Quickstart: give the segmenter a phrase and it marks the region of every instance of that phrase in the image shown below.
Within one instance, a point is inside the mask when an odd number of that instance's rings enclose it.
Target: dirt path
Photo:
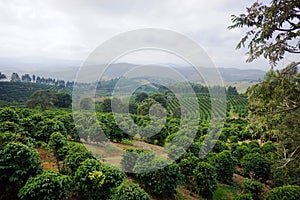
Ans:
[[[119,168],[121,167],[120,163],[122,158],[123,151],[130,148],[137,149],[151,150],[152,151],[159,157],[163,158],[167,158],[167,154],[164,149],[164,147],[159,146],[151,144],[141,141],[133,141],[132,144],[128,144],[118,143],[109,142],[104,144],[88,143],[84,143],[85,147],[90,151],[97,157],[103,155],[106,162],[110,164]]]

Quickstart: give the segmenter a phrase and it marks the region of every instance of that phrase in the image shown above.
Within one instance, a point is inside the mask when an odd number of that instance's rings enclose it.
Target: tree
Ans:
[[[263,187],[262,183],[258,182],[260,181],[255,181],[247,178],[243,180],[242,187],[244,191],[246,194],[249,193],[253,195],[251,196],[255,199],[260,199],[259,197]]]
[[[279,144],[278,147],[278,156],[276,159],[281,163],[272,165],[273,171],[273,175],[279,176],[285,174],[285,183],[294,184],[299,184],[300,180],[296,177],[300,177],[300,171],[299,167],[300,161],[299,156],[300,144],[300,140],[297,134],[300,130],[299,116],[300,112],[300,95],[299,97],[300,88],[299,79],[300,75],[297,69],[300,63],[296,60],[282,70],[275,71],[273,68],[265,75],[264,80],[248,89],[247,93],[249,97],[249,113],[250,129],[257,130],[265,133],[264,138],[275,138]],[[237,46],[237,48],[241,48],[248,41],[248,50],[249,57],[247,61],[252,61],[258,57],[263,56],[269,60],[272,66],[275,66],[277,62],[284,58],[285,53],[300,54],[299,36],[300,38],[300,5],[298,0],[272,0],[269,5],[257,2],[247,9],[247,13],[232,17],[233,24],[228,28],[250,28]],[[279,184],[284,184],[276,181]]]
[[[128,173],[132,173],[135,165],[137,161],[140,154],[144,152],[144,150],[142,149],[132,149],[130,148],[125,150],[122,155],[121,165],[123,170]]]
[[[30,178],[25,185],[19,192],[18,196],[19,196],[21,200],[29,200],[33,199],[48,200],[59,200],[64,198],[67,194],[68,187],[69,183],[70,180],[68,176],[59,174],[58,172],[53,171],[49,170],[51,171],[46,171],[39,175],[35,177]]]
[[[39,159],[39,155],[37,151],[23,144],[15,142],[8,142],[0,151],[0,199],[16,199],[17,191],[22,187],[23,187],[29,178],[29,177],[34,176],[40,173],[41,169]]]
[[[36,126],[36,131],[31,135],[38,141],[43,141],[48,143],[49,139],[52,133],[59,132],[63,135],[66,136],[66,130],[63,123],[59,121],[54,119],[53,120],[47,119],[42,120],[44,121],[39,122]]]
[[[229,86],[226,90],[226,94],[229,95],[238,95],[238,93],[236,87]]]
[[[151,107],[152,106],[158,103],[153,99],[151,98],[147,98],[149,99],[145,99],[143,102],[142,101],[138,107],[138,114],[141,115],[148,115]]]
[[[159,104],[165,108],[167,107],[167,102],[166,98],[163,94],[159,93],[155,93],[153,94],[149,97],[155,100],[155,101],[159,103]]]
[[[271,0],[269,6],[262,3],[255,2],[251,7],[247,8],[247,12],[238,16],[232,14],[232,20],[233,24],[228,29],[243,28],[245,27],[250,28],[238,44],[237,49],[245,46],[246,41],[250,41],[248,45],[249,52],[248,50],[249,57],[247,61],[252,61],[258,57],[263,56],[273,64],[282,59],[285,53],[300,53],[299,36],[300,38],[300,5],[298,0]]]
[[[63,170],[65,173],[73,175],[82,162],[88,159],[92,159],[94,158],[91,152],[88,151],[83,145],[79,144],[75,144],[68,152],[63,164]]]
[[[12,122],[19,123],[20,119],[19,120],[19,116],[16,112],[16,111],[10,108],[6,108],[8,107],[1,109],[0,114],[0,122]]]
[[[86,97],[86,98],[81,99],[80,104],[80,109],[85,110],[91,110],[92,108],[92,106],[93,102],[91,98]]]
[[[56,95],[56,99],[57,99],[54,103],[54,104],[56,107],[67,108],[71,107],[72,102],[72,98],[71,95],[70,95],[66,93],[57,93]]]
[[[60,161],[61,161],[63,157],[63,156],[60,151],[66,144],[66,138],[59,132],[55,132],[51,134],[48,144],[50,148],[51,148],[53,152],[55,157],[56,157],[57,163],[56,163],[59,170],[60,168],[59,160]]]
[[[123,200],[149,200],[151,199],[149,195],[138,185],[130,182],[123,182],[117,189],[114,196],[114,199]]]
[[[296,185],[287,185],[285,186],[277,187],[271,190],[271,191],[267,196],[266,200],[299,200],[300,198],[300,187]]]
[[[44,111],[49,108],[49,107],[54,105],[57,100],[57,99],[56,95],[49,90],[38,90],[31,95],[30,99],[26,102],[26,106],[30,108],[34,108],[38,106],[40,106],[42,111]]]
[[[11,78],[11,82],[20,82],[21,80],[18,74],[16,73],[12,73]]]
[[[241,161],[241,165],[248,176],[254,178],[259,179],[266,180],[269,178],[270,172],[271,163],[269,159],[265,157],[258,153],[251,153],[244,156]]]
[[[204,162],[199,162],[196,168],[196,169],[193,170],[194,176],[194,178],[193,179],[197,186],[196,191],[199,194],[209,199],[212,199],[213,195],[213,193],[217,188],[217,174],[214,167],[208,163]]]
[[[194,170],[195,170],[197,166],[200,159],[192,154],[182,159],[181,160],[179,163],[180,170],[184,177],[184,182],[188,190],[194,191],[198,188],[196,184],[195,184],[193,179],[194,175],[193,169]]]
[[[103,101],[102,105],[101,103],[101,111],[104,112],[112,112],[112,106],[114,106],[114,112],[118,113],[122,113],[124,112],[124,108],[125,106],[119,98],[115,98],[109,99],[111,98],[105,98]]]
[[[106,177],[104,173],[100,171],[101,169],[99,161],[98,161],[94,159],[88,159],[81,163],[81,164],[76,171],[74,175],[74,179],[73,183],[75,187],[74,190],[78,192],[88,199],[94,199],[98,194],[96,192],[102,188]]]
[[[137,176],[140,183],[149,191],[153,194],[163,197],[169,197],[175,194],[177,188],[180,184],[182,179],[182,175],[179,167],[176,163],[170,163],[166,160],[159,158],[155,158],[151,154],[147,153],[142,153],[139,157],[134,168],[134,172],[141,172],[147,169],[157,169],[157,170],[149,172],[138,173]],[[144,161],[146,157],[146,163]]]
[[[138,104],[139,103],[143,101],[149,97],[147,93],[143,92],[142,92],[138,94],[137,93],[135,100]]]
[[[106,165],[94,159],[87,159],[79,165],[74,175],[74,190],[79,192],[84,195],[82,199],[111,199],[114,190],[124,181],[125,177],[124,173],[112,167]],[[87,196],[89,198],[83,198]]]
[[[229,184],[232,182],[232,178],[235,171],[235,161],[233,157],[229,151],[227,150],[225,150],[215,155],[210,158],[209,159],[210,164],[214,166],[216,169],[216,170],[218,177],[217,177],[220,182]]]
[[[265,133],[261,136],[269,140],[275,138],[278,144],[276,160],[280,161],[274,164],[274,173],[279,174],[285,174],[288,176],[284,179],[289,180],[290,184],[300,183],[300,181],[294,178],[300,176],[300,169],[298,168],[300,161],[299,157],[297,158],[300,148],[300,139],[296,133],[299,133],[300,129],[299,117],[300,111],[300,95],[299,97],[300,89],[299,80],[300,74],[293,68],[294,64],[280,71],[270,71],[265,75],[265,79],[259,84],[255,85],[248,89],[249,101],[249,118],[250,122],[249,129],[253,130],[253,132],[263,132]]]
[[[29,74],[24,74],[26,75],[22,75],[21,78],[22,82],[31,82],[32,79],[31,78]]]
[[[0,72],[0,81],[2,79],[6,79],[7,78],[6,75]]]

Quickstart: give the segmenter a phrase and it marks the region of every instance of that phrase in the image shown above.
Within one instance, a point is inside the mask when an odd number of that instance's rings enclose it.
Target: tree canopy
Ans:
[[[241,28],[248,28],[248,30],[237,46],[238,49],[245,46],[246,42],[249,42],[247,47],[249,56],[248,61],[250,62],[259,57],[262,56],[269,60],[271,64],[275,64],[282,59],[285,53],[293,53],[300,54],[300,4],[299,0],[271,0],[269,5],[258,2],[255,3],[247,9],[246,13],[238,15],[232,15],[232,20],[233,24],[228,29]]]
[[[253,136],[258,135],[264,140],[274,140],[279,143],[277,160],[272,168],[275,185],[290,184],[299,184],[299,178],[300,172],[299,165],[300,161],[299,156],[300,144],[299,135],[300,127],[299,123],[300,105],[300,100],[299,96],[300,92],[300,75],[298,71],[299,60],[294,60],[282,70],[273,70],[277,63],[284,58],[285,54],[290,53],[295,55],[300,54],[300,0],[270,0],[269,4],[258,2],[253,3],[243,14],[231,16],[233,24],[228,29],[243,28],[247,28],[247,32],[238,44],[237,48],[245,47],[246,42],[249,56],[247,61],[250,62],[261,56],[269,60],[272,67],[270,71],[266,74],[262,82],[248,88],[247,93],[249,97],[249,119],[250,123],[248,130]],[[282,179],[286,180],[283,183]]]
[[[54,104],[57,100],[57,99],[56,95],[49,90],[39,90],[32,94],[32,95],[28,101],[26,103],[27,107],[32,108],[36,107],[37,106],[41,106],[42,111],[43,111],[47,109]]]

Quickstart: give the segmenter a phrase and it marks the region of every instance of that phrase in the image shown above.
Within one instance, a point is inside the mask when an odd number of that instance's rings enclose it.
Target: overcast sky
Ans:
[[[42,58],[69,60],[85,60],[92,51],[103,42],[118,34],[128,31],[141,28],[162,28],[178,32],[187,36],[198,43],[208,54],[215,64],[220,67],[256,68],[268,69],[268,63],[261,59],[250,64],[246,63],[245,50],[235,50],[235,46],[242,36],[241,30],[228,30],[227,27],[230,23],[230,15],[245,12],[246,0],[211,0],[207,1],[201,0],[0,0],[0,58],[10,58],[15,57],[20,59],[31,58],[35,59]],[[142,57],[144,56],[131,57],[127,62],[149,62],[155,55]],[[172,62],[172,60],[164,59],[156,62]]]

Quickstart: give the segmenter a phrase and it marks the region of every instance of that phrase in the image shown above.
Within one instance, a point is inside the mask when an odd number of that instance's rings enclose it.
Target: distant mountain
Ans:
[[[233,82],[240,81],[257,81],[263,78],[266,72],[261,70],[255,69],[245,69],[243,70],[235,68],[219,68],[219,70],[224,80]]]
[[[12,72],[16,72],[20,74],[28,73],[38,75],[36,76],[51,77],[57,79],[62,79],[67,81],[71,81],[75,80],[77,74],[80,67],[80,61],[65,61],[61,62],[53,60],[50,62],[46,59],[35,60],[35,62],[31,62],[31,60],[22,60],[23,64],[21,64],[21,61],[8,59],[0,59],[0,72],[4,73],[8,76],[10,76]],[[238,82],[245,81],[254,82],[259,80],[263,78],[265,71],[255,69],[251,69],[223,68],[218,68],[219,73],[225,82]],[[160,75],[165,75],[166,71],[157,71],[157,68],[153,68],[153,70],[147,66],[137,64],[123,63],[117,63],[109,66],[109,67],[105,72],[101,79],[106,79],[106,80],[122,76],[128,72],[134,72],[134,68],[141,66],[143,67],[147,67],[147,72],[151,77],[151,74]],[[201,68],[200,74],[192,67],[175,66],[174,69],[184,76],[187,80],[195,82],[203,82],[203,76],[208,77],[215,75],[213,69],[209,68]],[[81,80],[88,82],[90,80],[94,80],[98,78],[99,74],[99,68],[104,69],[102,68],[107,67],[103,65],[101,66],[89,66],[85,74],[86,78]],[[138,76],[138,74],[144,69],[139,68],[134,76]]]

